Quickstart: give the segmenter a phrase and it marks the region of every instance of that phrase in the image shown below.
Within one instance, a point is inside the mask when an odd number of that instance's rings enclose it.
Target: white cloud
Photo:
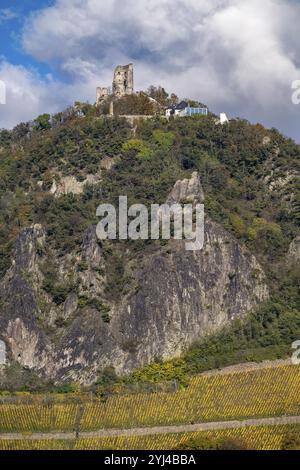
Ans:
[[[6,105],[0,105],[0,128],[10,128],[20,122],[28,121],[43,113],[54,113],[64,109],[78,99],[79,100],[85,101],[89,98],[93,103],[97,81],[92,75],[89,78],[86,74],[84,78],[80,77],[73,83],[66,84],[60,81],[56,80],[51,76],[41,77],[36,70],[10,64],[3,59],[0,63],[0,80],[5,83],[6,91]]]
[[[16,18],[17,16],[16,12],[8,8],[3,8],[5,9],[0,9],[0,24],[4,22],[9,21]]]
[[[11,127],[20,121],[26,120],[38,114],[41,108],[42,102],[47,109],[49,103],[49,92],[53,85],[52,80],[42,81],[34,71],[30,71],[21,66],[15,66],[3,60],[0,64],[0,76],[6,87],[6,104],[0,106],[0,127]]]
[[[160,84],[182,96],[197,98],[206,103],[215,111],[226,111],[231,114],[274,125],[297,137],[296,119],[300,112],[300,108],[291,104],[291,82],[300,78],[300,38],[298,32],[300,17],[300,4],[291,0],[181,0],[57,0],[54,6],[35,12],[26,22],[22,42],[24,50],[38,60],[52,65],[61,78],[61,82],[42,81],[31,71],[31,87],[43,88],[43,93],[36,93],[40,100],[44,100],[44,106],[59,106],[77,99],[94,99],[96,85],[111,85],[113,66],[131,61],[135,63],[137,89],[144,89],[151,83]]]

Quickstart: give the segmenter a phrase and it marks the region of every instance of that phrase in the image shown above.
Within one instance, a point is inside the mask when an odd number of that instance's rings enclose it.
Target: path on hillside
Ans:
[[[293,365],[291,358],[286,359],[266,360],[259,362],[251,362],[241,363],[229,366],[226,366],[222,368],[205,371],[199,374],[201,376],[226,375],[246,372],[261,370],[269,369],[281,366],[289,366]]]
[[[236,420],[232,421],[211,422],[203,423],[191,424],[172,426],[162,426],[126,429],[102,429],[90,432],[86,431],[79,432],[77,438],[99,438],[123,436],[140,436],[158,434],[178,433],[202,431],[210,431],[254,426],[275,425],[300,424],[300,416],[280,416],[282,417],[277,417],[253,419],[249,419],[241,421]],[[68,439],[75,439],[76,437],[75,432],[55,432],[51,433],[33,433],[29,435],[20,433],[0,433],[0,439],[13,440],[23,439],[32,440],[44,440],[55,439],[59,440]]]

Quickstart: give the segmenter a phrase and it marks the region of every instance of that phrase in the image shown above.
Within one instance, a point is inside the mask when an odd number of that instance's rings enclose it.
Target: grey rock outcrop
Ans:
[[[168,197],[166,202],[169,204],[178,203],[203,203],[205,198],[203,189],[197,172],[193,172],[191,178],[189,179],[180,180],[175,183],[174,187]]]
[[[289,249],[288,256],[291,261],[295,262],[295,263],[300,261],[300,236],[297,236],[291,243]]]
[[[57,182],[54,180],[52,185],[49,192],[57,197],[64,195],[71,194],[69,193],[76,194],[83,194],[85,185],[95,185],[101,182],[101,177],[99,173],[94,175],[87,175],[85,181],[79,181],[73,176],[67,176],[62,178]]]
[[[11,268],[9,269],[0,286],[1,309],[0,314],[0,323],[1,339],[6,343],[8,354],[8,359],[13,360],[28,368],[39,369],[45,367],[51,360],[52,348],[48,339],[45,333],[39,324],[40,311],[37,299],[37,287],[41,285],[42,275],[39,270],[37,261],[39,249],[44,244],[45,234],[43,229],[40,225],[36,225],[23,231],[17,241]]]
[[[53,304],[51,297],[44,296],[42,286],[43,275],[40,271],[39,266],[45,235],[42,226],[31,227],[22,232],[17,242],[11,267],[0,284],[1,305],[0,314],[1,340],[5,342],[8,361],[14,360],[25,366],[36,370],[39,374],[57,381],[76,380],[86,383],[94,382],[100,370],[107,366],[113,366],[118,373],[128,373],[136,368],[150,363],[156,358],[168,359],[179,355],[196,340],[218,330],[236,318],[242,318],[268,297],[268,290],[264,274],[257,260],[226,230],[207,217],[205,223],[205,242],[203,251],[186,252],[184,241],[171,240],[165,248],[158,243],[138,257],[131,256],[130,267],[134,283],[119,299],[106,300],[110,321],[101,311],[106,282],[106,273],[108,269],[102,247],[96,237],[95,227],[89,228],[84,235],[81,249],[60,260],[59,276],[62,281],[72,273],[77,285],[77,290],[69,293],[63,305],[57,306]],[[177,181],[168,198],[168,202],[177,201],[203,202],[204,194],[198,175],[194,173],[190,180]],[[63,317],[67,321],[64,327],[59,327],[60,335],[53,340],[42,324],[48,320],[40,304],[41,294],[46,299],[55,318]],[[98,303],[81,305],[84,298],[98,299]]]

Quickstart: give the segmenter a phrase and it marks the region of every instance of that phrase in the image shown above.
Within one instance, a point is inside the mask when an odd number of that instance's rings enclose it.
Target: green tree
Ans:
[[[34,125],[35,123],[34,129],[38,131],[44,131],[51,128],[50,118],[51,118],[50,114],[49,114],[46,113],[39,116],[34,120]]]

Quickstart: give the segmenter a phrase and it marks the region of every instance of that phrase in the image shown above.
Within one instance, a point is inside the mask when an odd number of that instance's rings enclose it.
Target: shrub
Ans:
[[[281,449],[284,450],[300,450],[300,438],[299,433],[295,432],[296,431],[291,431],[285,436],[283,440]]]
[[[51,117],[50,114],[42,114],[36,118],[34,122],[35,126],[34,129],[38,131],[43,131],[51,128],[50,117]]]
[[[153,131],[153,136],[155,141],[162,147],[168,150],[169,149],[174,145],[175,140],[175,136],[173,132],[165,132],[159,129]]]
[[[280,256],[284,250],[286,241],[285,240],[282,231],[281,226],[274,222],[270,222],[262,218],[255,218],[253,221],[251,226],[248,230],[248,239],[254,246],[257,251],[262,252],[268,252],[270,258],[274,258]]]
[[[122,148],[124,152],[129,152],[134,151],[136,154],[137,158],[141,159],[142,160],[148,160],[151,158],[152,152],[149,146],[145,141],[137,139],[131,139],[123,144]]]
[[[231,213],[229,217],[230,217],[231,224],[236,235],[240,238],[245,234],[246,230],[245,224],[242,218],[236,214]]]
[[[217,440],[204,436],[199,437],[191,438],[180,444],[176,447],[176,450],[217,450],[218,446]]]

